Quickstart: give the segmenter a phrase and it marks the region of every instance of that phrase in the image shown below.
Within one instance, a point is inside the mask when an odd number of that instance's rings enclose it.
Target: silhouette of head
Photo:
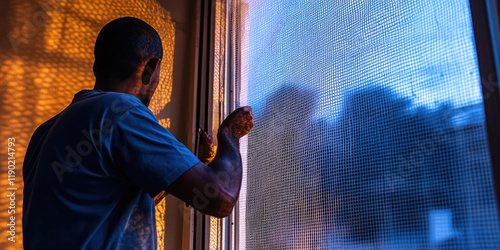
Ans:
[[[96,40],[94,51],[95,61],[95,75],[97,79],[107,80],[110,79],[124,80],[130,76],[137,68],[142,63],[146,60],[152,57],[156,57],[162,59],[163,55],[162,44],[160,37],[154,28],[142,20],[132,17],[123,17],[114,20],[105,25],[100,32]]]
[[[309,120],[313,114],[316,105],[317,95],[312,90],[299,88],[295,86],[286,84],[268,97],[265,114],[285,124],[291,125],[293,124],[298,125]]]

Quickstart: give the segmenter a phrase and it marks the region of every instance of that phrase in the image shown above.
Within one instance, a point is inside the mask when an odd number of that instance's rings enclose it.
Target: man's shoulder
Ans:
[[[36,155],[37,149],[39,149],[45,138],[57,119],[60,115],[60,112],[59,114],[53,117],[39,126],[34,132],[29,142],[25,155],[23,171],[25,178],[28,178],[29,175],[27,171],[32,167],[30,167],[33,163],[32,158]]]
[[[39,141],[42,137],[44,137],[54,124],[55,122],[61,114],[61,112],[50,119],[40,125],[34,132],[32,136],[31,141],[35,141],[35,142]]]

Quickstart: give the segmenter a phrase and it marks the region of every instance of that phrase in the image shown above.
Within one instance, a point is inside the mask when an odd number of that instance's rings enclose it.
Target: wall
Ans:
[[[15,137],[16,178],[11,186],[9,182],[6,163],[0,166],[0,206],[5,209],[0,210],[0,249],[22,249],[21,215],[22,211],[22,166],[25,151],[32,133],[42,123],[65,108],[79,90],[92,88],[94,81],[92,70],[94,41],[101,27],[111,20],[123,16],[132,16],[140,18],[152,25],[159,33],[163,41],[164,53],[160,85],[151,103],[150,107],[162,125],[170,129],[172,133],[188,146],[192,146],[193,82],[193,37],[194,31],[191,12],[194,1],[184,1],[176,5],[170,1],[138,0],[133,2],[114,0],[95,0],[91,1],[77,0],[2,0],[0,12],[0,120],[2,128],[0,135],[3,151],[7,152],[8,138]],[[15,221],[15,242],[8,241],[6,232],[9,221],[7,187],[16,188]],[[182,217],[184,213],[172,213],[170,210],[165,218],[165,202],[157,207],[157,225],[159,233],[159,246],[163,249],[165,223]],[[167,201],[179,204],[174,198],[169,197]],[[173,234],[169,233],[167,237],[171,239]],[[179,231],[169,229],[169,232]]]

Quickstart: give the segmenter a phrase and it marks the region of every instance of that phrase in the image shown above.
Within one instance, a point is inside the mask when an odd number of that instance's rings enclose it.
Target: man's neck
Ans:
[[[131,81],[125,81],[121,82],[112,80],[112,81],[101,82],[97,81],[96,82],[94,86],[94,89],[98,89],[103,91],[114,92],[129,94],[136,97],[147,106],[148,106],[149,103],[147,96],[141,92],[141,88],[138,85]]]

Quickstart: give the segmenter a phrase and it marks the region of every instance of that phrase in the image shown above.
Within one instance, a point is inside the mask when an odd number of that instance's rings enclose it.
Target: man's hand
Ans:
[[[200,129],[201,136],[200,137],[200,143],[198,151],[198,157],[200,161],[207,165],[213,160],[216,154],[216,146],[214,146],[211,136],[210,136],[205,132]]]
[[[239,108],[234,111],[224,120],[219,129],[219,133],[230,133],[235,135],[239,138],[243,137],[244,135],[248,134],[254,125],[253,120],[253,116],[251,110],[252,110],[250,106],[245,106]]]

